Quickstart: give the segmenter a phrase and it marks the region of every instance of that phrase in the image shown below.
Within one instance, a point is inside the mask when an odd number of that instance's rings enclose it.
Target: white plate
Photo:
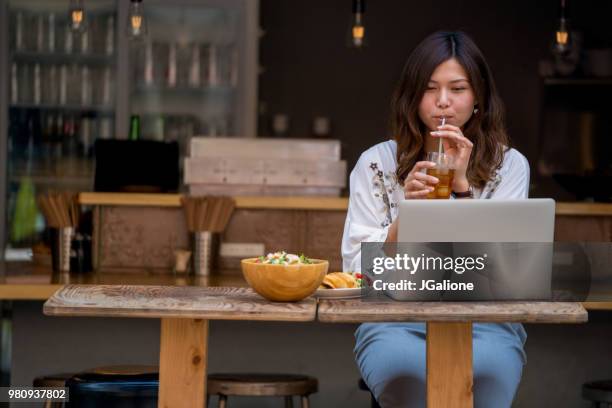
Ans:
[[[355,298],[361,296],[361,288],[340,288],[336,289],[317,289],[314,296],[321,298]]]

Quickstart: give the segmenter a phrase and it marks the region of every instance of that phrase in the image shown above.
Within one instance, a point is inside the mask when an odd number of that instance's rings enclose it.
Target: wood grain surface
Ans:
[[[318,320],[324,322],[386,322],[409,321],[464,322],[468,321],[491,322],[561,323],[581,323],[587,321],[587,313],[580,303],[558,302],[394,302],[370,301],[362,299],[344,299],[326,300],[319,301]]]
[[[161,323],[160,356],[159,389],[158,408],[178,408],[205,407],[208,333],[208,321],[200,319],[186,319],[162,318]]]
[[[269,302],[248,288],[222,287],[197,287],[109,285],[67,285],[54,294],[44,305],[43,311],[46,315],[65,316],[90,316],[158,318],[163,317],[227,320],[299,321],[313,321],[316,314],[316,299],[308,298],[298,302]]]
[[[472,355],[472,324],[468,322],[428,322],[427,327],[426,353],[427,375],[427,407],[432,408],[436,407],[473,408],[473,378]]]
[[[236,196],[237,208],[255,208],[262,209],[266,208],[279,209],[297,209],[346,210],[348,206],[348,197],[272,197],[262,196],[244,197]],[[159,206],[180,207],[180,194],[155,194],[121,193],[84,192],[79,194],[79,203],[86,205],[115,205],[138,206]],[[556,207],[556,215],[585,215],[612,216],[612,204],[603,203],[557,202]]]

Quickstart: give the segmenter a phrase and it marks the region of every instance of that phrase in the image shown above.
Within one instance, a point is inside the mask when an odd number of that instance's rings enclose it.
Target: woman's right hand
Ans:
[[[406,199],[419,199],[426,198],[427,195],[435,189],[432,187],[440,181],[435,177],[427,175],[423,170],[436,167],[436,163],[428,161],[419,161],[414,166],[407,176],[404,182],[404,194]]]

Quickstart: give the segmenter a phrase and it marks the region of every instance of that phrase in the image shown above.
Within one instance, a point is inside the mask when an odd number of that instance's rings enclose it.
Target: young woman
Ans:
[[[461,32],[436,32],[420,43],[408,58],[392,101],[392,139],[373,146],[362,154],[350,176],[350,198],[342,245],[344,271],[360,271],[360,242],[397,242],[397,220],[398,204],[401,200],[425,198],[439,180],[425,174],[424,170],[436,164],[424,160],[427,151],[437,151],[440,138],[446,153],[453,156],[456,167],[452,188],[455,198],[468,199],[527,199],[529,183],[529,165],[524,156],[510,147],[503,121],[503,107],[496,90],[490,70],[480,50],[466,34]],[[425,323],[382,323],[361,325],[356,332],[355,355],[361,374],[382,407],[425,407]],[[521,324],[473,324],[474,407],[511,407],[526,359],[523,346],[527,336]],[[440,126],[442,117],[446,119],[444,126]]]

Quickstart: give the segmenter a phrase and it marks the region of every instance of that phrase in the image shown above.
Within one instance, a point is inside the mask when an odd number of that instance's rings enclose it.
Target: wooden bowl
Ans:
[[[258,294],[271,301],[299,301],[309,296],[314,293],[321,283],[327,272],[329,265],[329,261],[313,259],[311,264],[284,265],[256,263],[256,258],[250,258],[241,260],[242,273],[249,284]]]

